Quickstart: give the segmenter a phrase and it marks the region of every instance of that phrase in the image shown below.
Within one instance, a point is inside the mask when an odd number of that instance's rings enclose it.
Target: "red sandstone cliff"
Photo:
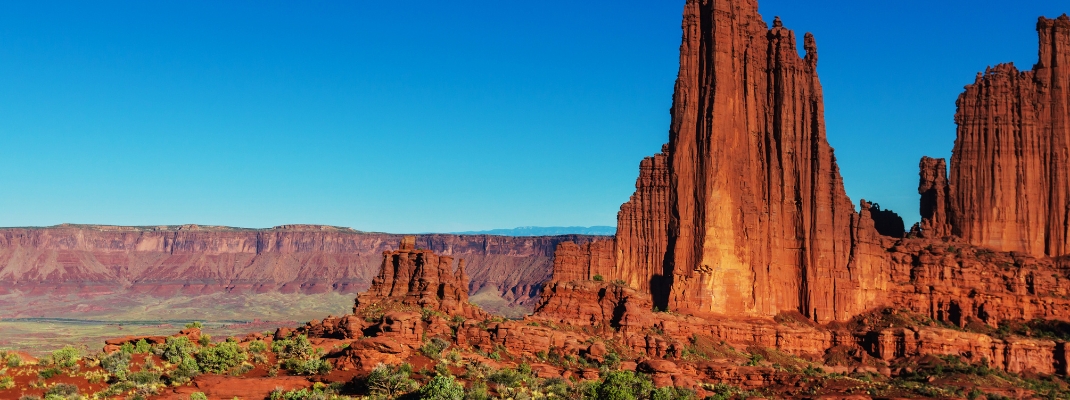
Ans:
[[[1039,61],[1031,71],[1020,72],[1011,64],[1004,64],[988,69],[975,80],[958,99],[958,111],[955,117],[958,129],[951,165],[950,177],[951,191],[950,196],[952,233],[973,244],[1004,251],[1018,251],[1040,256],[1060,256],[1070,253],[1070,94],[1070,18],[1065,15],[1055,20],[1041,18],[1037,27],[1040,39]]]
[[[817,49],[813,36],[804,36],[805,57],[798,56],[795,34],[776,20],[771,29],[761,20],[755,1],[688,1],[685,10],[681,65],[675,93],[670,134],[670,260],[673,272],[672,292],[668,302],[671,309],[734,315],[771,316],[786,310],[797,310],[817,321],[845,320],[871,306],[861,301],[869,285],[863,281],[879,277],[869,264],[851,264],[857,228],[868,224],[851,222],[859,217],[844,190],[832,150],[825,137],[822,90],[816,73]]]
[[[367,288],[378,269],[383,252],[395,249],[402,235],[359,232],[342,228],[295,225],[261,230],[195,226],[165,227],[63,226],[47,228],[0,228],[0,293],[15,290],[28,294],[100,293],[129,292],[162,295],[210,293],[224,291],[320,293],[330,291],[353,293]],[[473,293],[487,286],[495,288],[508,300],[533,305],[542,283],[550,277],[553,252],[559,242],[570,241],[584,244],[595,238],[582,236],[534,237],[461,236],[432,234],[417,236],[417,246],[440,254],[467,259]]]
[[[617,220],[616,251],[615,264],[618,268],[612,273],[602,271],[603,275],[624,281],[634,288],[647,291],[660,286],[667,286],[668,282],[664,277],[665,254],[668,245],[669,201],[669,160],[668,145],[664,145],[661,153],[641,161],[635,192],[627,202],[621,206]]]

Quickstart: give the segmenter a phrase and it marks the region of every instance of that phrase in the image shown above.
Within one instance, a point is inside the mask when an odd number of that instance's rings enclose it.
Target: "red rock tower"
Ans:
[[[957,100],[957,137],[951,161],[951,222],[953,233],[972,244],[1004,251],[1018,251],[1040,256],[1060,256],[1070,253],[1070,136],[1070,18],[1064,15],[1055,20],[1040,18],[1037,28],[1039,35],[1039,61],[1031,71],[1020,72],[1010,63],[987,69]]]
[[[812,34],[804,36],[805,57],[798,56],[795,35],[776,19],[771,29],[763,22],[754,0],[687,1],[684,18],[680,70],[675,92],[670,135],[671,170],[670,185],[670,248],[674,283],[668,305],[673,309],[728,314],[769,316],[785,310],[798,310],[818,321],[846,319],[866,306],[859,296],[859,271],[850,271],[854,207],[846,195],[831,146],[826,142],[822,91],[817,75],[818,50]]]

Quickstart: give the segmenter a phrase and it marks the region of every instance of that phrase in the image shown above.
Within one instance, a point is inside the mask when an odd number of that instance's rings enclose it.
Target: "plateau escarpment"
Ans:
[[[282,226],[263,230],[195,226],[165,227],[123,227],[63,225],[49,228],[0,228],[0,294],[15,291],[29,295],[97,294],[136,293],[162,296],[221,293],[318,293],[331,292],[354,293],[368,288],[377,270],[383,251],[394,250],[401,235],[362,232],[341,228],[303,225]],[[473,293],[488,288],[513,304],[531,304],[536,300],[542,283],[550,277],[553,251],[562,240],[585,243],[595,238],[575,235],[555,237],[511,237],[429,234],[417,236],[415,246],[468,259]]]

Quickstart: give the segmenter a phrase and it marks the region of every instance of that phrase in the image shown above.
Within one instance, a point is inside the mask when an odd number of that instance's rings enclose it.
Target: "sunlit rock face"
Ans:
[[[1061,256],[1070,253],[1070,148],[1070,19],[1065,15],[1056,19],[1041,18],[1038,23],[1039,41],[1039,62],[1029,71],[1020,71],[1012,64],[997,65],[980,74],[958,99],[958,111],[955,117],[958,133],[951,161],[950,178],[951,190],[950,199],[952,232],[970,243],[1003,251],[1017,251],[1039,256]]]

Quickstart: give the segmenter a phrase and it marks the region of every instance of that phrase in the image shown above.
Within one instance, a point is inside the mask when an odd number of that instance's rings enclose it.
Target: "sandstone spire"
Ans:
[[[919,166],[920,175],[919,190],[921,197],[920,213],[922,218],[920,224],[921,236],[928,238],[940,238],[951,235],[952,231],[949,214],[949,186],[947,176],[947,167],[944,159],[935,159],[928,157],[923,157]]]
[[[1039,61],[1031,71],[1021,72],[1011,64],[1002,64],[988,69],[975,80],[958,99],[956,119],[958,131],[951,163],[951,222],[953,233],[973,244],[1004,251],[1018,251],[1040,256],[1060,256],[1070,253],[1070,142],[1070,18],[1064,15],[1055,20],[1040,18],[1037,28],[1039,33]]]
[[[669,258],[674,280],[669,308],[722,314],[771,315],[787,310],[798,310],[818,321],[845,319],[865,306],[854,301],[859,273],[850,263],[853,244],[852,219],[858,216],[846,195],[831,146],[826,142],[822,90],[817,75],[817,47],[812,34],[804,37],[805,56],[798,56],[795,34],[775,19],[772,30],[761,20],[754,0],[687,1],[680,68],[674,99],[670,137],[670,191]]]

